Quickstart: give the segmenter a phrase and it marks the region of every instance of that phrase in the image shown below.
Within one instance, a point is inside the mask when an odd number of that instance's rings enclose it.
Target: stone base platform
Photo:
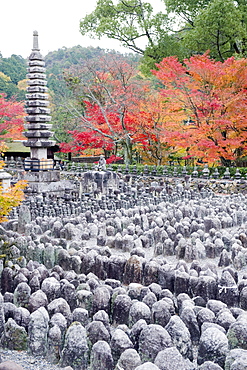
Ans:
[[[24,180],[28,182],[28,187],[27,192],[31,195],[42,193],[53,193],[58,195],[56,196],[64,196],[65,191],[71,191],[75,189],[75,185],[68,180],[60,180],[60,171],[54,170],[50,171],[41,171],[37,172],[25,171],[18,171],[18,180]]]

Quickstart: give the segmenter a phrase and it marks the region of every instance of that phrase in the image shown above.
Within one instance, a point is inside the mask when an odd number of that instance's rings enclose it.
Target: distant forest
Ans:
[[[64,47],[55,51],[49,53],[44,57],[47,71],[46,70],[47,76],[48,88],[56,94],[60,91],[65,88],[65,83],[62,76],[64,71],[74,65],[79,65],[84,60],[100,57],[109,52],[99,47],[83,47],[78,45],[71,48]],[[0,52],[0,93],[5,93],[8,100],[12,97],[19,101],[25,100],[27,65],[27,60],[18,55],[13,55],[8,58],[3,58]],[[138,56],[131,53],[124,55],[131,59],[138,60]],[[111,53],[115,51],[111,51]]]

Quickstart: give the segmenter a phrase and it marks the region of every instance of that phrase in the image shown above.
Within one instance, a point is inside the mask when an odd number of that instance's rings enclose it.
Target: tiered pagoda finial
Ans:
[[[27,72],[28,84],[26,98],[26,113],[28,114],[25,118],[27,122],[25,126],[27,130],[24,134],[28,140],[23,142],[24,146],[30,147],[30,158],[25,159],[25,169],[33,171],[45,170],[49,170],[53,168],[53,160],[47,158],[47,148],[51,147],[55,145],[55,141],[50,140],[53,134],[50,130],[52,128],[52,124],[48,124],[51,119],[48,99],[46,75],[45,63],[40,51],[38,43],[38,31],[33,31],[33,48],[29,58]]]
[[[33,33],[33,50],[32,48],[33,52],[35,50],[41,50],[39,49],[38,40],[38,33],[39,32],[35,31]]]

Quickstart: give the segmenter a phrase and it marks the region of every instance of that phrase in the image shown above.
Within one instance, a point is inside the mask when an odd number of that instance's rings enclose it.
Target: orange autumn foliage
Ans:
[[[15,207],[21,204],[21,203],[24,198],[24,194],[23,189],[27,186],[27,182],[23,180],[24,181],[19,181],[14,185],[10,187],[7,189],[3,189],[3,188],[0,184],[0,223],[7,221],[8,218],[7,218],[13,207]],[[0,160],[0,170],[5,166],[4,162]]]
[[[138,101],[138,113],[132,115],[132,119],[135,123],[136,133],[133,138],[137,144],[137,150],[145,163],[159,165],[167,163],[168,157],[173,150],[172,146],[167,144],[170,139],[170,131],[167,130],[166,123],[170,120],[169,112],[163,103],[163,96],[156,91],[150,89],[146,91],[146,95]]]
[[[164,58],[157,66],[158,70],[152,72],[165,86],[159,90],[163,98],[163,104],[167,112],[166,121],[166,130],[162,138],[168,145],[178,148],[185,148],[188,154],[209,163],[231,161],[247,154],[247,59],[241,59],[237,60],[232,57],[223,62],[218,62],[212,59],[206,53],[202,55],[197,55],[185,60],[183,64],[175,57]]]

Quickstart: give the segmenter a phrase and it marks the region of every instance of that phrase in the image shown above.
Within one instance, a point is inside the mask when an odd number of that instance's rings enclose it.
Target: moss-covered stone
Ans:
[[[247,350],[247,315],[241,315],[237,320],[237,321],[232,324],[229,329],[227,335],[228,340],[230,349],[239,348],[241,348]]]
[[[9,318],[5,326],[5,332],[2,338],[2,343],[3,347],[5,347],[11,350],[27,350],[27,342],[28,336],[26,331],[24,327],[19,326],[13,319]]]

